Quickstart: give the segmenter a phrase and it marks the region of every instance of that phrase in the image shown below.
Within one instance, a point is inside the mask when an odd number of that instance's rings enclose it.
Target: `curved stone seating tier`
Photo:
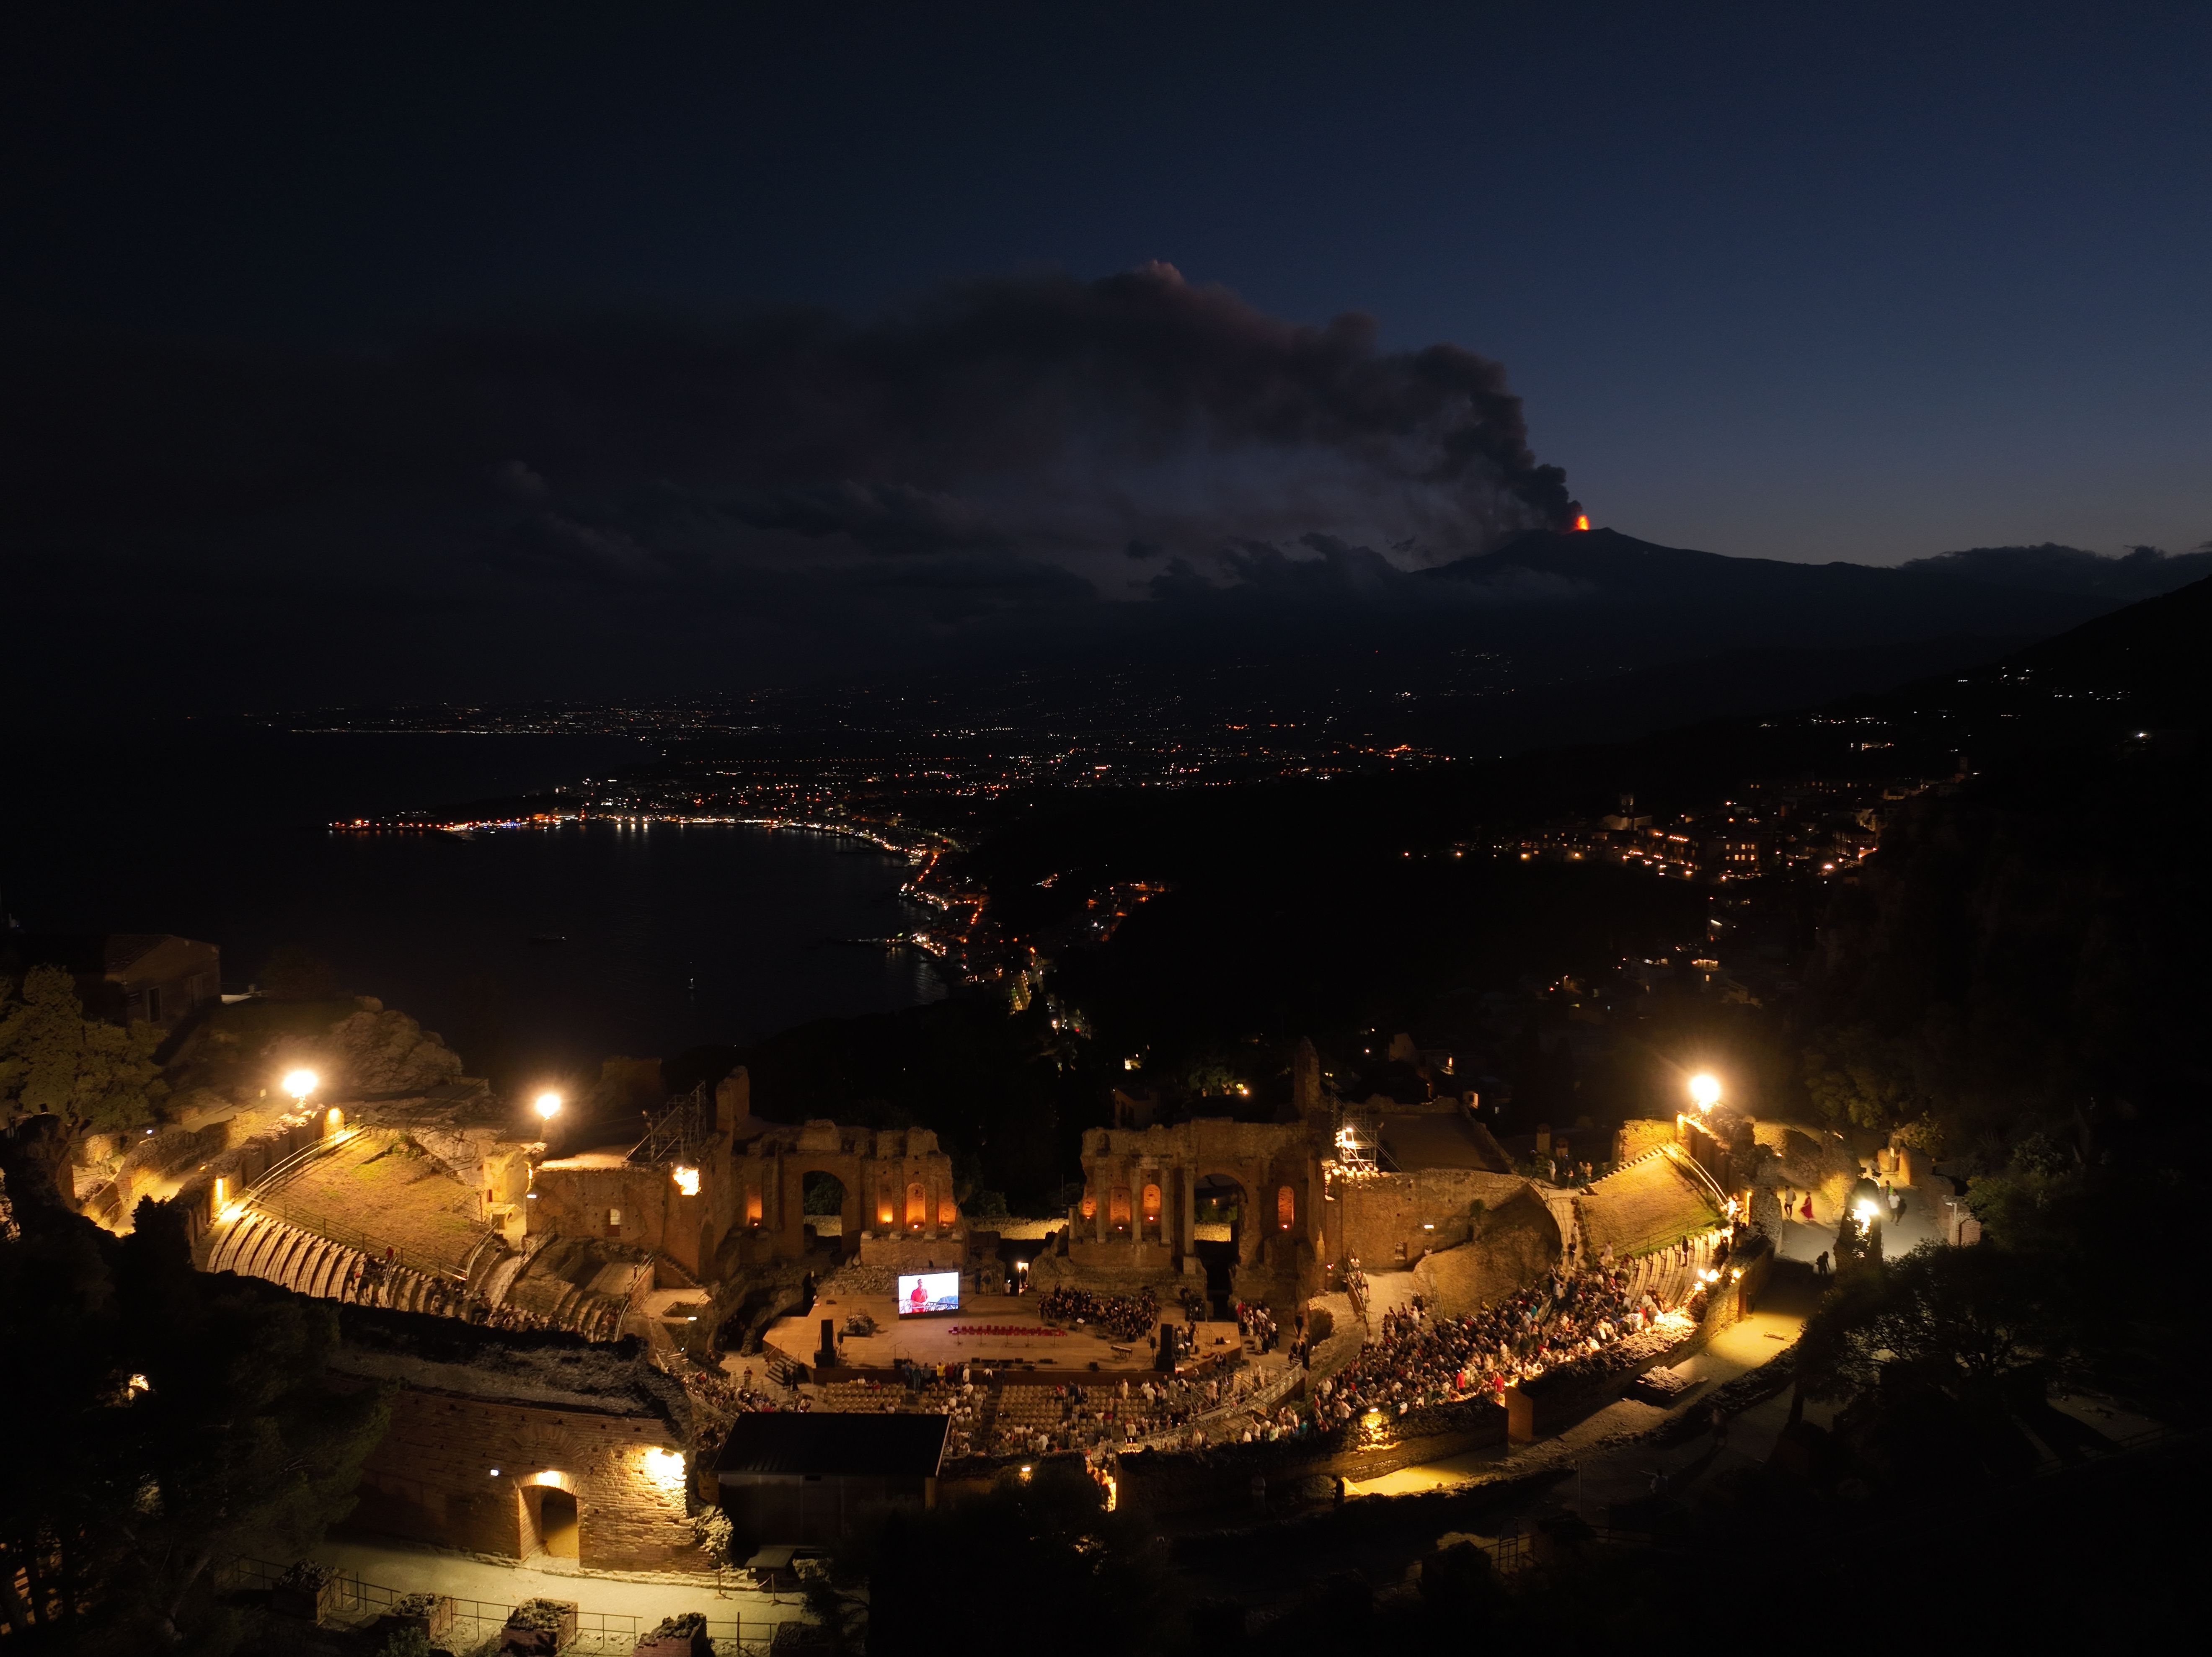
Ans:
[[[480,1247],[469,1261],[474,1288],[396,1264],[385,1266],[361,1249],[317,1235],[297,1223],[251,1210],[219,1229],[206,1257],[206,1270],[258,1278],[307,1296],[438,1315],[467,1317],[472,1306],[524,1310],[550,1326],[605,1342],[617,1338],[629,1297],[571,1284],[556,1277],[526,1277],[527,1260],[501,1247]]]

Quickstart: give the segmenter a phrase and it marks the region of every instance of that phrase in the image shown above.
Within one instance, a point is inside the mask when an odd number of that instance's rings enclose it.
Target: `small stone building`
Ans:
[[[21,966],[59,965],[72,974],[81,1003],[90,1016],[122,1024],[143,1022],[172,1030],[197,1011],[220,1001],[220,954],[216,944],[169,934],[19,934],[6,950]]]
[[[732,1555],[766,1546],[830,1545],[849,1533],[863,1519],[888,1507],[934,1508],[951,1419],[943,1414],[801,1413],[784,1411],[738,1416],[714,1461],[714,1472],[731,1523]]]

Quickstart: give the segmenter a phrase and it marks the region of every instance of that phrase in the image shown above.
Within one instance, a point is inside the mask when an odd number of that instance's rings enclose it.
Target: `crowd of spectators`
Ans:
[[[1103,1452],[1127,1448],[1165,1432],[1190,1429],[1200,1442],[1207,1435],[1191,1423],[1237,1405],[1259,1382],[1254,1369],[1221,1368],[1211,1374],[1172,1375],[1086,1386],[1073,1381],[1046,1387],[1008,1387],[1000,1394],[991,1431],[975,1448],[978,1453],[994,1454],[1044,1454],[1057,1451]],[[1217,1438],[1235,1438],[1237,1427],[1215,1426]]]
[[[1048,1322],[1073,1326],[1098,1326],[1118,1340],[1133,1342],[1145,1337],[1159,1320],[1158,1297],[1149,1286],[1134,1295],[1111,1293],[1061,1285],[1047,1291],[1040,1299],[1039,1314]]]
[[[1323,1428],[1334,1428],[1372,1409],[1396,1415],[1423,1405],[1462,1399],[1486,1392],[1500,1399],[1507,1386],[1562,1368],[1603,1369],[1614,1344],[1650,1328],[1664,1310],[1648,1291],[1636,1292],[1623,1272],[1602,1268],[1580,1272],[1559,1271],[1517,1294],[1463,1317],[1431,1316],[1418,1298],[1410,1308],[1383,1313],[1379,1332],[1342,1370],[1316,1384],[1310,1417]]]

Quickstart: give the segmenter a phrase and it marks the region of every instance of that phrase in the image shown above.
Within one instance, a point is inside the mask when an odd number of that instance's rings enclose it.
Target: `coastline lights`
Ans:
[[[534,1102],[533,1108],[543,1121],[549,1123],[562,1109],[563,1102],[558,1091],[547,1090],[539,1094]]]
[[[1688,1079],[1688,1091],[1698,1109],[1702,1112],[1709,1110],[1723,1096],[1720,1081],[1711,1073],[1700,1072]]]
[[[303,1102],[306,1097],[314,1090],[319,1083],[319,1077],[313,1071],[303,1068],[295,1070],[285,1075],[281,1084],[283,1090],[295,1099],[295,1102]]]

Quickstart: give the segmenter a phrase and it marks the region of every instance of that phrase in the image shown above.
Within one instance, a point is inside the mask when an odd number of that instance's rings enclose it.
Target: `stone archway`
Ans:
[[[801,1227],[806,1249],[811,1252],[821,1247],[835,1253],[844,1253],[847,1241],[844,1235],[854,1200],[843,1179],[827,1168],[804,1169],[799,1174]]]
[[[1205,1271],[1209,1297],[1217,1316],[1227,1314],[1236,1268],[1246,1260],[1254,1221],[1251,1196],[1239,1178],[1223,1170],[1197,1174],[1193,1186],[1195,1232],[1191,1246]]]

